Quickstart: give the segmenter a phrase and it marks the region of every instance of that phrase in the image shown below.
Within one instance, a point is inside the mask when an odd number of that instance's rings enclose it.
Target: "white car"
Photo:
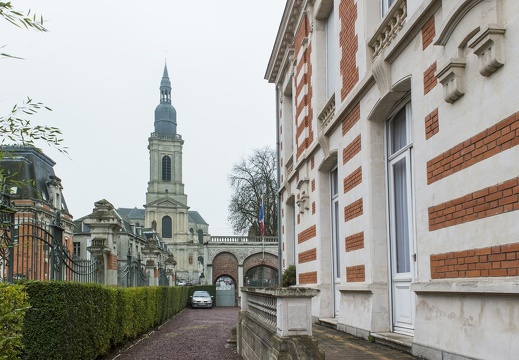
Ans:
[[[190,299],[191,307],[194,308],[207,308],[211,309],[213,305],[212,300],[213,296],[212,296],[206,291],[195,291],[191,297],[190,295]]]
[[[186,285],[186,281],[182,280],[180,281],[178,281],[177,285],[180,286],[185,286]]]

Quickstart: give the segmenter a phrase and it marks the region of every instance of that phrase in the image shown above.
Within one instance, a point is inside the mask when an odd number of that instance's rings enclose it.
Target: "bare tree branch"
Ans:
[[[248,158],[242,159],[235,164],[232,169],[228,179],[233,192],[228,209],[229,212],[228,219],[234,231],[240,234],[259,235],[259,227],[258,220],[262,198],[263,196],[264,210],[264,227],[266,236],[273,236],[277,235],[277,202],[276,159],[276,151],[269,147],[265,147],[260,149],[255,149]]]

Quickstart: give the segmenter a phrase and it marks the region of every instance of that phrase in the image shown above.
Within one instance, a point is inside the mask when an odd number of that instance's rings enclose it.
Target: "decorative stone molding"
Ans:
[[[407,9],[406,0],[397,0],[393,5],[376,32],[369,44],[374,50],[373,58],[376,58],[382,50],[390,45],[392,41],[397,35],[403,27],[407,17]]]
[[[209,254],[208,265],[212,265],[214,259],[218,254],[223,253],[230,253],[234,255],[237,259],[239,265],[243,265],[243,262],[249,257],[254,254],[257,254],[263,251],[274,256],[278,257],[278,248],[276,243],[275,246],[265,244],[262,250],[261,247],[261,243],[256,246],[252,247],[242,247],[238,248],[234,246],[219,246],[215,248],[209,248]]]
[[[494,24],[486,28],[482,32],[474,41],[469,44],[470,48],[474,49],[474,53],[479,57],[479,73],[487,78],[489,76],[503,65],[505,61],[504,46],[504,38],[505,28],[501,25]]]
[[[466,63],[464,59],[457,58],[453,58],[437,72],[436,76],[439,82],[443,85],[444,91],[444,100],[449,103],[453,103],[462,96],[464,95],[465,91],[464,85],[465,79],[465,69]]]
[[[320,122],[322,128],[324,128],[330,123],[333,118],[335,114],[335,94],[331,96],[331,97],[326,104],[321,112],[318,116],[318,118]]]

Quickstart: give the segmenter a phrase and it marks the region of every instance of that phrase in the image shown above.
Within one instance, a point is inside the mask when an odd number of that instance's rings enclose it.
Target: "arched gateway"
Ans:
[[[217,286],[217,306],[239,306],[240,293],[239,288],[243,286],[268,287],[278,286],[278,246],[277,237],[253,238],[236,236],[238,237],[211,237],[211,241],[206,244],[207,257],[207,279]]]

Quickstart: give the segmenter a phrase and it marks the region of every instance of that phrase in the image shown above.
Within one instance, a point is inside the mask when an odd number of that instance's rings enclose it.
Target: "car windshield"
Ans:
[[[194,297],[210,297],[209,293],[205,291],[195,291],[193,294]]]

